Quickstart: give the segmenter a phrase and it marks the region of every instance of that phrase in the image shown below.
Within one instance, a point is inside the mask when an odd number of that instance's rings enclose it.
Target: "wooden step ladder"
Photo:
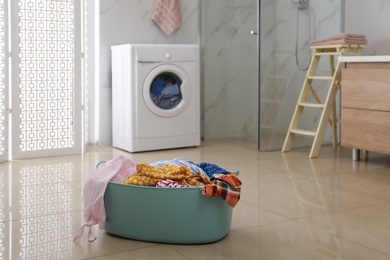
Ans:
[[[294,113],[289,127],[283,147],[281,152],[286,152],[290,151],[294,138],[296,134],[315,137],[310,152],[309,158],[313,158],[318,157],[319,152],[326,129],[328,123],[332,126],[333,146],[337,145],[337,119],[336,115],[335,102],[337,91],[340,90],[340,76],[341,72],[338,61],[336,68],[334,67],[335,56],[345,56],[352,52],[354,52],[360,55],[364,46],[360,45],[341,44],[339,45],[334,45],[312,46],[311,47],[313,53],[310,65],[308,69]],[[310,131],[298,128],[299,123],[304,110],[304,108],[316,108],[322,110],[318,125],[316,131]],[[322,103],[320,99],[312,85],[314,80],[326,80],[331,82],[327,94],[325,102]],[[330,76],[319,76],[316,74],[320,58],[328,55],[330,63]],[[313,96],[316,102],[316,103],[307,102],[310,93]]]

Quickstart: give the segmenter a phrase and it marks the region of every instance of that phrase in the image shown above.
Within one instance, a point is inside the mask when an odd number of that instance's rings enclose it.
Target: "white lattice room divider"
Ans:
[[[84,136],[83,143],[84,141],[84,149],[88,148],[89,138],[89,103],[88,94],[89,96],[88,85],[88,79],[89,75],[88,70],[89,70],[88,63],[88,36],[87,38],[88,32],[88,19],[86,19],[88,16],[88,1],[83,1],[83,7],[84,19],[81,20],[83,24],[82,28],[83,30],[82,35],[85,37],[82,37],[82,48],[83,46],[82,54],[83,52],[82,61],[82,67],[81,71],[83,72],[83,88],[82,86],[83,94],[83,99],[82,106],[83,110]]]
[[[76,153],[81,152],[82,142],[82,124],[81,120],[82,106],[82,71],[81,10],[81,1],[73,0],[23,0],[19,1],[11,1],[12,47],[12,109],[12,155],[13,159]]]
[[[0,0],[0,55],[1,59],[0,68],[0,121],[0,162],[8,160],[8,118],[9,114],[8,105],[8,82],[7,84],[8,64],[7,37],[6,32],[7,22],[7,12],[4,10],[7,10],[4,0]]]

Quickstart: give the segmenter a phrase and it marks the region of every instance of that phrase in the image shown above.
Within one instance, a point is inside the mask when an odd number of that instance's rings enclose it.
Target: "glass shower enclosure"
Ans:
[[[342,0],[212,0],[200,0],[201,19],[201,36],[203,77],[203,138],[208,139],[227,138],[232,142],[242,143],[246,147],[266,151],[281,150],[311,58],[310,41],[325,38],[338,34],[341,30],[341,20]],[[320,115],[320,111],[304,112],[301,122],[302,128],[309,129],[316,126]],[[297,136],[292,147],[312,145],[312,138],[301,138]],[[320,64],[319,70],[324,74],[329,68],[329,64]],[[327,91],[322,91],[320,86],[315,86],[317,92],[323,99]],[[324,142],[331,142],[331,133],[329,128],[325,135]]]
[[[280,150],[282,146],[304,81],[311,57],[310,42],[317,39],[322,39],[340,33],[341,27],[341,2],[337,0],[332,1],[310,0],[284,0],[270,1],[260,1],[259,12],[261,33],[259,39],[260,55],[259,74],[260,72],[259,109],[259,150]],[[313,130],[317,127],[321,111],[319,110],[304,111],[299,128]],[[314,139],[310,137],[295,136],[294,146],[310,146]],[[321,99],[325,99],[328,87],[321,85],[313,86]],[[319,72],[330,75],[328,61],[320,63]],[[331,133],[329,128],[325,135],[324,142],[331,142]]]

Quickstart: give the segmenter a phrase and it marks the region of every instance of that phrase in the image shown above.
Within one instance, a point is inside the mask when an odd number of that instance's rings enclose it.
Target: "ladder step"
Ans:
[[[273,129],[276,127],[273,125],[261,125],[261,128],[264,129]]]
[[[333,78],[333,76],[307,76],[307,79],[316,80],[332,80]]]
[[[288,77],[287,76],[275,75],[271,75],[273,74],[267,76],[270,78],[280,79],[284,79]]]
[[[291,129],[290,132],[297,134],[311,136],[316,136],[316,132],[315,131],[311,131],[300,129]]]
[[[288,48],[277,48],[279,49],[275,49],[273,52],[273,54],[292,54],[294,53],[294,49]]]
[[[313,55],[316,56],[332,55],[339,55],[342,53],[338,52],[314,52]]]
[[[300,106],[307,107],[320,108],[324,108],[325,106],[325,104],[314,103],[310,103],[300,102],[297,104]]]
[[[262,101],[270,104],[279,104],[283,102],[280,100],[276,100],[266,99],[262,99]]]

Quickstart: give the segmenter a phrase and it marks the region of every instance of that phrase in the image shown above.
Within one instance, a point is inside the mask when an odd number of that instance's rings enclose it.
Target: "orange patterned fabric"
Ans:
[[[185,166],[178,166],[166,165],[162,167],[158,167],[149,165],[149,164],[142,163],[137,165],[137,172],[132,176],[130,176],[122,182],[125,184],[144,186],[156,186],[157,183],[163,180],[170,179],[176,181],[182,185],[186,185],[195,186],[209,184],[210,180],[202,174],[198,173],[193,174],[189,168]]]

